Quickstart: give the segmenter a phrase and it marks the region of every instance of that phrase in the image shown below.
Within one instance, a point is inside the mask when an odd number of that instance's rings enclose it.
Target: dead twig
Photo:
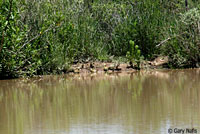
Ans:
[[[155,46],[158,47],[162,45],[167,42],[167,41],[171,39],[169,36],[168,38],[162,41],[157,45]]]
[[[168,41],[172,39],[182,35],[186,33],[187,32],[184,32],[180,34],[173,37],[169,37],[166,39],[162,41],[157,45],[155,46],[157,47],[161,46]]]

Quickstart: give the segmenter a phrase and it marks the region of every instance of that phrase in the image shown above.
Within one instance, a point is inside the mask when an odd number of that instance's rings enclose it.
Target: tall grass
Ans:
[[[179,17],[183,14],[187,14],[183,0],[162,1],[160,0],[145,0],[139,1],[125,0],[121,1],[115,0],[104,1],[96,0],[50,0],[24,0],[20,1],[14,0],[5,0],[0,3],[0,35],[1,39],[0,50],[0,74],[2,77],[11,76],[29,75],[54,73],[60,73],[67,70],[70,63],[79,62],[89,59],[107,60],[110,55],[119,56],[125,56],[130,49],[129,41],[132,40],[138,45],[141,50],[141,54],[146,59],[151,59],[158,55],[162,54],[169,55],[174,63],[176,59],[173,55],[179,51],[184,56],[185,52],[178,48],[187,37],[178,38],[174,35],[179,35],[182,30],[188,30],[189,26],[191,28],[187,33],[191,35],[195,27],[192,27],[188,25],[182,25]],[[194,57],[190,64],[191,58],[188,58],[184,64],[189,66],[195,62],[199,62],[199,55]],[[188,42],[189,43],[193,42],[193,46],[189,46],[189,50],[196,46],[199,42],[191,41],[199,35],[195,33]],[[189,1],[189,9],[192,9],[195,4],[198,5],[198,1]],[[187,51],[186,56],[193,52],[198,53],[200,48],[195,48],[195,51]],[[172,64],[172,66],[181,67],[183,62],[179,64]],[[171,38],[161,45],[159,44],[168,38]],[[177,58],[181,58],[179,55]]]

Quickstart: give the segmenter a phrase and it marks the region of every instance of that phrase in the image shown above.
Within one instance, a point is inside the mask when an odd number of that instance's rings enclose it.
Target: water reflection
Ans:
[[[200,69],[194,70],[177,70],[155,71],[143,71],[133,74],[104,75],[82,76],[47,76],[30,80],[22,79],[0,81],[0,134],[134,134],[132,133],[138,134],[161,133],[166,134],[169,128],[196,128],[200,133]]]

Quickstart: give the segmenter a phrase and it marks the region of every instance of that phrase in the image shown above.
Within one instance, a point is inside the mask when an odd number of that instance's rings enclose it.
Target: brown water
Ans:
[[[176,128],[184,129],[188,128],[192,129],[193,127],[197,132],[195,133],[200,133],[200,69],[196,69],[192,70],[181,70],[145,72],[145,71],[133,74],[108,75],[78,76],[71,77],[67,76],[46,76],[29,80],[24,79],[10,80],[4,80],[0,81],[0,134],[167,134],[169,128],[175,129]]]

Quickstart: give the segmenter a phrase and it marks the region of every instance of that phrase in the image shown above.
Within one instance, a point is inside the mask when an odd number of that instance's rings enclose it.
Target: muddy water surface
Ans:
[[[193,133],[200,133],[200,69],[195,69],[193,70],[177,70],[155,71],[143,71],[132,74],[99,75],[83,76],[46,76],[29,80],[24,79],[8,80],[0,80],[0,134],[167,134],[170,128],[176,132],[176,128],[183,129],[193,129]]]

